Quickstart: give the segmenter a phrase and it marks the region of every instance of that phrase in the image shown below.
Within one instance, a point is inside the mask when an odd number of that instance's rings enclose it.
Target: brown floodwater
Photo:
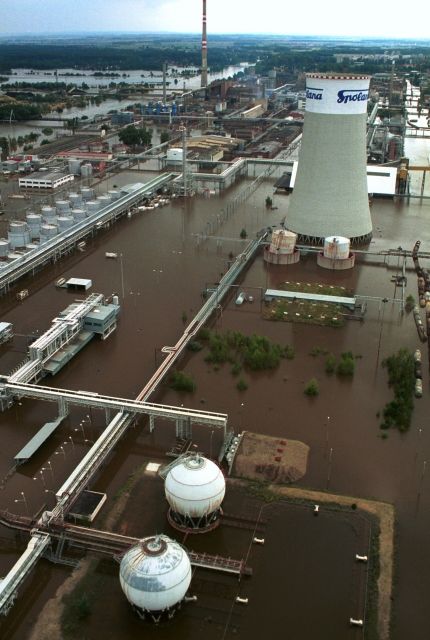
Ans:
[[[222,331],[233,329],[249,334],[257,332],[294,347],[296,356],[271,373],[243,374],[250,387],[240,394],[228,365],[217,371],[204,361],[205,351],[184,357],[180,365],[198,381],[195,394],[183,396],[163,386],[152,400],[229,413],[230,428],[304,440],[310,447],[308,472],[299,484],[354,496],[372,497],[394,503],[397,516],[397,552],[392,640],[426,638],[427,594],[430,588],[428,537],[430,496],[429,477],[423,470],[429,455],[430,437],[426,422],[429,406],[427,359],[424,347],[423,398],[416,401],[411,428],[405,435],[390,431],[387,440],[380,437],[378,413],[392,396],[381,361],[402,346],[413,350],[420,345],[412,316],[399,314],[398,304],[369,302],[365,320],[334,328],[264,321],[260,313],[261,290],[288,281],[337,283],[363,295],[392,297],[395,289],[390,277],[400,268],[396,258],[389,265],[360,259],[352,272],[335,273],[318,268],[311,254],[292,267],[267,266],[259,254],[242,279],[242,287],[255,295],[255,302],[236,307],[233,294],[213,326]],[[117,330],[106,342],[94,341],[48,383],[58,387],[81,389],[134,398],[161,359],[160,348],[176,343],[183,326],[183,314],[190,320],[202,303],[202,290],[226,271],[230,252],[239,253],[243,245],[238,238],[242,227],[251,235],[264,226],[279,223],[288,212],[288,196],[275,195],[277,210],[266,211],[264,198],[272,192],[272,183],[266,183],[217,231],[224,241],[210,240],[198,246],[193,235],[200,232],[226,202],[243,188],[244,181],[219,198],[176,201],[166,207],[123,220],[88,244],[86,251],[72,256],[20,284],[30,290],[30,296],[19,305],[12,294],[1,299],[2,320],[13,322],[16,336],[13,343],[0,348],[0,373],[6,373],[24,358],[27,338],[47,329],[51,321],[75,296],[53,285],[60,276],[91,277],[94,292],[119,293],[123,305]],[[330,513],[314,520],[305,509],[284,505],[271,507],[264,548],[252,548],[253,577],[239,585],[235,579],[195,574],[199,602],[183,609],[176,620],[160,628],[161,637],[214,638],[233,637],[256,638],[291,623],[296,639],[328,636],[334,640],[357,636],[345,625],[359,591],[350,558],[357,545],[357,532],[348,516]],[[22,514],[53,505],[53,495],[106,424],[103,412],[72,409],[70,417],[31,461],[6,480],[1,505]],[[135,430],[131,428],[93,485],[109,493],[106,511],[130,473],[147,460],[160,460],[174,441],[174,424],[161,422],[150,435],[142,418]],[[375,199],[372,210],[375,232],[370,248],[409,247],[420,237],[423,251],[430,248],[429,205],[413,199],[409,204]],[[1,637],[24,640],[40,610],[70,570],[41,561],[8,617],[0,623]],[[115,563],[103,563],[103,593],[88,625],[88,637],[134,638],[141,628],[120,591]],[[24,400],[0,416],[1,433],[0,474],[5,478],[14,456],[42,424],[56,414],[55,405]],[[147,480],[119,523],[132,535],[145,535],[165,528],[165,505],[160,488],[151,492]],[[195,543],[211,552],[243,557],[249,546],[251,531],[220,529]],[[324,356],[310,356],[315,346],[338,355],[349,350],[357,356],[355,378],[346,382],[324,372]],[[0,575],[5,574],[24,546],[11,532],[1,531]],[[219,434],[195,426],[193,437],[200,449],[215,454],[220,446]],[[317,377],[321,393],[311,400],[302,393],[307,380]],[[142,174],[130,171],[115,178],[116,185],[143,179]],[[259,509],[255,502],[233,495],[230,499],[241,509]],[[250,605],[242,609],[232,605],[237,591],[250,596]],[[120,262],[104,259],[105,250],[123,253],[123,291]],[[416,274],[408,269],[407,292],[416,296]],[[142,523],[129,515],[135,513],[141,500]],[[27,500],[19,502],[22,490]],[[331,469],[328,453],[332,449]]]

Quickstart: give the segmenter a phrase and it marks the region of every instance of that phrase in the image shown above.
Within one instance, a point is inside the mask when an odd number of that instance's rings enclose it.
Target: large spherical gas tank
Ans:
[[[193,518],[200,518],[219,509],[225,494],[225,479],[219,467],[210,460],[200,456],[193,456],[185,460],[171,469],[168,474],[165,481],[165,494],[171,508],[176,513]]]
[[[136,546],[132,548],[123,556],[120,567],[120,581],[122,589],[130,603],[143,611],[154,612],[161,612],[173,607],[183,599],[188,589],[191,579],[191,566],[189,558],[186,552],[178,543],[163,535],[142,539]]]

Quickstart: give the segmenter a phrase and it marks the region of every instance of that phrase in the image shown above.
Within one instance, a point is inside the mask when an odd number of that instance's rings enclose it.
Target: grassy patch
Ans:
[[[66,640],[83,637],[80,632],[85,621],[90,617],[95,600],[98,596],[101,588],[101,583],[102,577],[95,573],[95,568],[98,561],[93,561],[87,573],[72,592],[63,596],[62,600],[64,608],[61,617],[61,621],[62,637]]]
[[[288,291],[307,293],[312,293],[322,295],[328,295],[344,297],[352,297],[354,293],[350,290],[348,290],[341,286],[337,286],[318,283],[307,283],[286,281],[279,286],[280,289]]]
[[[310,324],[323,326],[342,327],[345,323],[344,311],[340,305],[318,302],[292,300],[288,301],[282,300],[275,300],[266,304],[262,313],[264,319],[268,320]]]

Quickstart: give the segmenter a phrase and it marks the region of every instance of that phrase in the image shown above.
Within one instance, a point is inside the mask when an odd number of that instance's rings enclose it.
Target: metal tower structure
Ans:
[[[296,179],[286,222],[287,229],[298,234],[302,240],[321,243],[325,237],[338,235],[349,238],[353,243],[367,242],[372,236],[372,225],[369,207],[367,183],[366,130],[368,93],[370,77],[309,73],[306,78],[306,108],[301,148]]]
[[[203,6],[202,29],[202,54],[201,77],[201,87],[204,88],[207,86],[208,82],[207,59],[207,23],[206,4],[206,0],[203,0]]]
[[[185,197],[194,195],[195,191],[195,182],[189,165],[187,161],[187,129],[184,124],[180,129],[182,133],[182,175],[177,177],[173,182],[173,188],[177,195]]]

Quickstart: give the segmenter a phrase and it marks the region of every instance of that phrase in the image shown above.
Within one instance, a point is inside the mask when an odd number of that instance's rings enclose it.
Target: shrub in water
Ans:
[[[314,378],[313,377],[307,384],[304,390],[305,395],[312,397],[318,396],[319,392],[319,388],[318,381]]]

